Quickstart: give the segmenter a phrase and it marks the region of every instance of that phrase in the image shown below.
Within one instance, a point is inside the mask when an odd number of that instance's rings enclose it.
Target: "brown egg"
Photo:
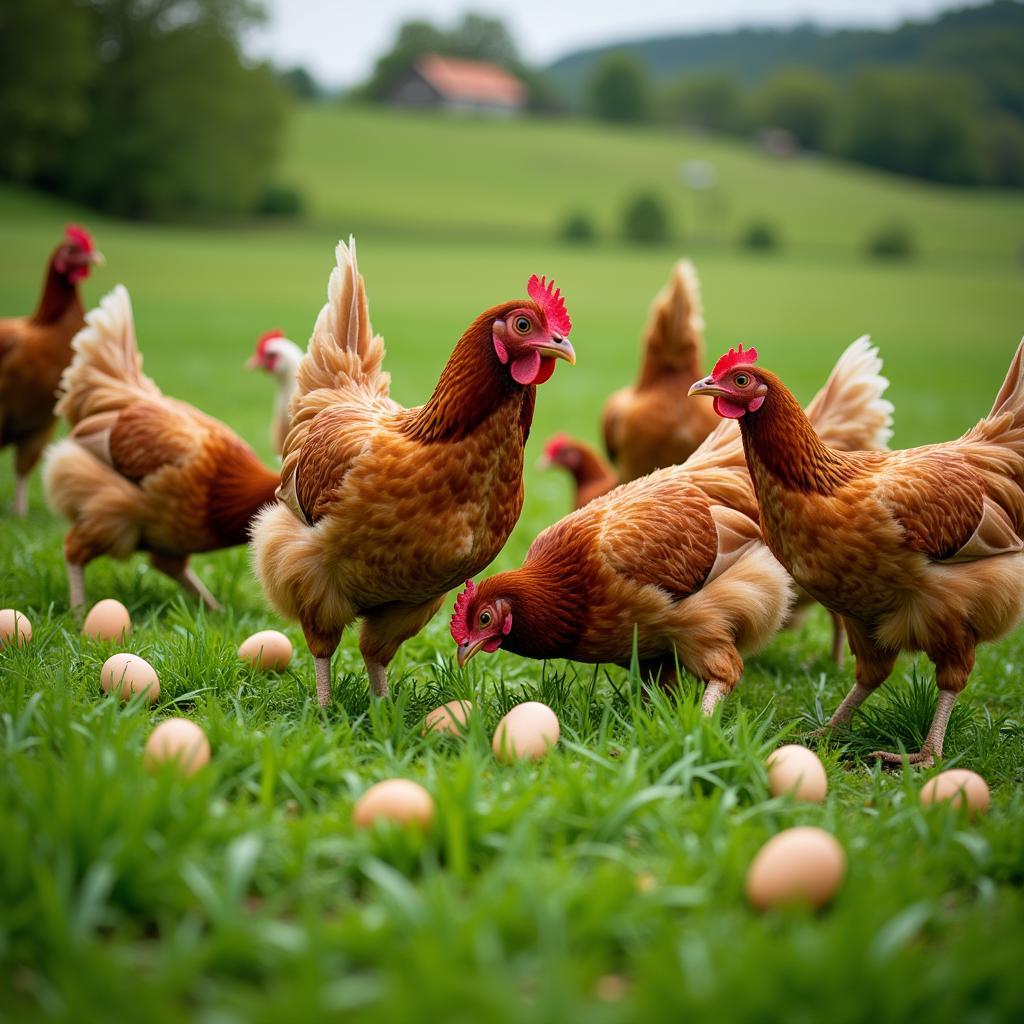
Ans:
[[[823,764],[814,752],[800,745],[791,744],[780,747],[767,758],[769,787],[773,797],[791,793],[798,801],[823,802],[827,792],[827,777]]]
[[[288,637],[277,630],[263,630],[252,635],[244,641],[238,650],[238,657],[250,663],[253,667],[267,671],[279,671],[288,666],[292,656],[292,646]]]
[[[357,801],[353,810],[353,822],[357,827],[368,828],[381,819],[403,824],[415,824],[424,829],[428,828],[433,820],[435,809],[433,798],[421,785],[406,779],[389,779],[371,786]]]
[[[123,640],[131,632],[132,624],[128,610],[122,603],[114,599],[104,599],[94,605],[86,617],[82,629],[83,634],[96,640]]]
[[[159,699],[160,687],[157,673],[147,661],[133,654],[127,653],[118,653],[107,659],[101,669],[101,687],[105,693],[115,692],[122,701],[127,701],[135,694],[144,692],[149,703],[154,703]]]
[[[922,789],[920,795],[921,802],[927,806],[936,803],[950,801],[957,807],[961,807],[965,800],[969,811],[969,816],[973,818],[986,813],[989,806],[989,789],[984,779],[975,772],[964,769],[949,769],[929,780]]]
[[[465,731],[469,718],[474,713],[474,707],[471,702],[464,700],[452,700],[433,710],[426,716],[424,733],[428,731],[462,735]]]
[[[0,610],[0,647],[5,646],[16,638],[17,646],[24,646],[31,640],[32,634],[31,624],[27,617],[19,611],[9,608]]]
[[[831,834],[819,828],[805,826],[792,828],[779,833],[765,843],[752,861],[746,877],[746,892],[751,905],[760,910],[791,904],[805,904],[817,908],[827,903],[837,890],[845,875],[846,859],[843,849]]]
[[[542,703],[530,701],[516,706],[500,720],[492,741],[492,749],[497,759],[504,763],[512,763],[518,760],[542,758],[560,739],[560,727],[557,717],[551,708]]]
[[[209,741],[201,727],[191,720],[183,718],[170,718],[160,723],[150,735],[145,745],[144,760],[147,769],[152,772],[163,762],[174,761],[182,773],[191,776],[209,762],[211,754]]]

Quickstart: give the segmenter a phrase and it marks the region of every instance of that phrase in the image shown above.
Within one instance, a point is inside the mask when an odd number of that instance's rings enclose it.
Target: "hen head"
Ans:
[[[556,359],[563,359],[571,364],[575,364],[575,353],[568,339],[571,323],[561,294],[552,281],[534,275],[529,280],[527,290],[531,301],[512,303],[498,309],[491,327],[492,342],[499,361],[509,367],[512,378],[520,385],[536,385],[545,382],[553,373]]]
[[[511,603],[507,598],[492,594],[491,580],[485,580],[478,589],[471,581],[467,581],[465,590],[457,597],[450,627],[451,634],[457,645],[457,660],[460,667],[481,650],[490,653],[498,650],[511,630],[513,621]]]
[[[53,269],[75,285],[88,277],[92,266],[104,264],[104,257],[95,247],[90,233],[82,227],[73,224],[66,227],[64,240],[55,251],[52,258]]]
[[[293,372],[302,353],[300,349],[279,330],[273,330],[265,333],[259,338],[255,352],[245,364],[249,370],[260,369],[280,377],[286,377]]]
[[[752,348],[744,350],[741,343],[736,350],[731,349],[717,361],[710,375],[692,385],[687,394],[713,396],[715,413],[725,418],[738,419],[749,413],[755,413],[763,404],[768,391],[768,385],[759,375],[755,365],[757,358],[757,350]]]
[[[565,434],[558,434],[549,439],[538,462],[538,468],[545,469],[554,466],[562,466],[570,470],[576,469],[580,460],[580,451],[575,442]]]

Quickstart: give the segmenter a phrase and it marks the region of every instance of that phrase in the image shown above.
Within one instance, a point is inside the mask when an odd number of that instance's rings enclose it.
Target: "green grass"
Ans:
[[[457,672],[442,614],[396,658],[392,699],[371,704],[353,636],[335,656],[335,703],[321,714],[300,630],[268,612],[241,549],[198,558],[195,564],[227,610],[208,616],[138,560],[96,563],[86,572],[89,597],[118,596],[137,623],[128,645],[161,673],[161,704],[119,706],[99,693],[99,668],[114,646],[84,641],[68,611],[58,522],[44,509],[37,479],[28,522],[0,519],[0,605],[23,608],[36,629],[28,649],[0,651],[0,1018],[98,1021],[465,1020],[528,1021],[747,1020],[1013,1020],[1024,1010],[1024,817],[1023,632],[984,649],[948,732],[947,759],[982,772],[993,787],[993,811],[975,824],[947,808],[925,813],[915,798],[922,774],[886,775],[862,759],[871,748],[918,744],[935,699],[930,665],[906,657],[848,734],[823,747],[831,794],[821,807],[768,798],[763,760],[773,745],[822,721],[849,687],[852,672],[829,664],[823,614],[755,657],[720,720],[702,721],[691,682],[677,695],[644,697],[630,674],[492,656]],[[480,309],[521,292],[531,271],[554,274],[568,297],[580,365],[561,368],[541,390],[529,462],[556,428],[594,438],[603,397],[633,375],[646,306],[676,256],[691,252],[702,271],[711,353],[743,339],[808,398],[851,338],[870,330],[891,374],[899,445],[955,436],[987,410],[1024,323],[1024,291],[1013,255],[1024,231],[1021,197],[950,192],[824,164],[778,165],[729,143],[644,132],[607,136],[586,125],[418,121],[402,115],[314,109],[296,119],[288,172],[313,198],[309,223],[275,228],[191,229],[114,223],[14,189],[0,189],[0,311],[30,308],[47,251],[68,216],[87,218],[109,260],[86,288],[91,302],[119,280],[131,288],[146,367],[164,389],[225,419],[269,457],[270,382],[240,369],[258,332],[275,325],[303,341],[323,298],[334,238],[357,226],[375,326],[387,337],[396,397],[409,404],[426,397],[457,334]],[[562,248],[549,239],[565,205],[589,202],[610,226],[624,194],[646,179],[672,186],[680,158],[711,154],[730,185],[729,225],[768,211],[793,243],[779,258],[753,258],[715,242],[653,250]],[[743,901],[743,873],[759,845],[782,826],[817,823],[835,832],[849,854],[849,877],[831,909],[756,916]],[[438,801],[438,821],[427,836],[353,830],[352,802],[370,783],[396,774],[422,780]],[[538,765],[499,768],[488,735],[510,703],[535,697],[552,704],[563,724],[562,747]],[[173,712],[200,721],[213,743],[213,763],[190,782],[142,771],[141,749],[154,722]],[[528,470],[524,517],[495,568],[517,565],[532,537],[566,510],[566,482]],[[897,212],[914,221],[926,251],[908,265],[869,264],[858,253],[865,226]],[[233,651],[252,630],[284,627],[297,648],[289,671],[264,678],[241,666]],[[473,698],[484,712],[463,742],[421,736],[423,714],[456,695]],[[0,508],[12,498],[8,454],[0,471]]]

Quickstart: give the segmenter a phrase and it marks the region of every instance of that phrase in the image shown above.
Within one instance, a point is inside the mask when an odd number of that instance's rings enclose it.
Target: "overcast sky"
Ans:
[[[450,25],[468,9],[499,16],[510,26],[526,59],[541,64],[580,47],[642,36],[729,28],[741,25],[790,25],[808,20],[826,26],[890,26],[905,20],[924,17],[943,9],[977,4],[983,0],[625,0],[368,0],[265,0],[270,21],[248,38],[247,49],[255,55],[266,56],[281,66],[304,65],[324,84],[332,86],[352,84],[366,77],[376,57],[388,47],[401,23],[415,16]]]

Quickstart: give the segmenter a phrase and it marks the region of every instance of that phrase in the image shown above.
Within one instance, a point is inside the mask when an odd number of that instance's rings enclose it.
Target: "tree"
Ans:
[[[88,116],[86,91],[100,69],[92,41],[92,23],[87,11],[61,0],[5,0],[0,6],[0,65],[3,69],[3,85],[0,91],[0,175],[24,182],[49,183],[59,166],[70,139],[80,133]]]
[[[920,71],[866,70],[856,78],[841,109],[839,122],[830,147],[841,156],[896,172],[954,184],[975,184],[984,181],[988,174],[983,135],[983,121],[980,96],[969,80],[953,74]]]
[[[986,145],[989,162],[990,180],[995,185],[1006,187],[1024,187],[1024,121],[1007,114],[997,112],[986,125]]]
[[[837,88],[825,75],[811,70],[793,69],[775,74],[761,88],[754,101],[754,118],[760,126],[783,128],[790,132],[805,149],[822,150],[839,103]]]
[[[284,98],[269,66],[246,67],[238,51],[237,32],[258,17],[258,10],[245,0],[90,0],[95,44],[101,68],[88,98],[89,113],[82,130],[69,146],[57,183],[70,196],[124,216],[161,218],[243,213],[256,207],[268,183],[283,125]]]
[[[304,100],[310,100],[318,98],[321,94],[321,89],[313,75],[303,67],[297,66],[290,69],[279,72],[278,76],[281,83],[287,91],[297,98]]]
[[[650,88],[646,66],[626,52],[612,52],[607,55],[595,69],[588,86],[589,109],[596,116],[604,120],[619,122],[637,122],[646,120],[650,114]]]
[[[710,73],[684,79],[668,90],[662,103],[670,122],[700,127],[710,131],[728,134],[740,134],[746,127],[746,118],[743,95],[734,77],[724,73]]]

